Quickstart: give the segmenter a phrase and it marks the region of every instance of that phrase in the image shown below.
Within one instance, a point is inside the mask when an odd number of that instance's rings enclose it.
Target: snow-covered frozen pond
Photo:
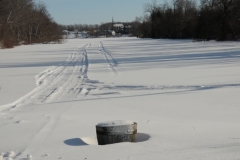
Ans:
[[[0,152],[4,158],[10,157],[16,160],[26,160],[31,158],[35,160],[53,160],[57,159],[76,160],[125,160],[194,159],[239,159],[240,155],[240,66],[240,42],[193,42],[189,40],[159,40],[128,38],[100,38],[98,39],[69,39],[65,44],[40,44],[16,47],[12,49],[0,50]],[[97,145],[95,126],[101,121],[126,120],[137,122],[138,126],[138,138],[137,143],[123,143],[101,146]]]

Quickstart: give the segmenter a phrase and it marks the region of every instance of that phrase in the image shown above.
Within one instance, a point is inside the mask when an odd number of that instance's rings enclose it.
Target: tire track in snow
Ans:
[[[105,48],[102,42],[100,42],[99,44],[99,48],[101,49],[99,49],[103,54],[108,64],[115,74],[117,74],[117,72],[114,67],[118,65],[118,62],[115,60],[110,51],[108,51],[106,47]]]
[[[71,74],[67,80],[67,81],[61,88],[61,92],[58,98],[60,98],[65,95],[69,95],[71,98],[73,93],[74,94],[76,95],[76,93],[79,89],[81,91],[84,89],[81,87],[86,79],[88,79],[87,73],[88,71],[89,62],[88,61],[88,55],[86,49],[90,47],[91,45],[91,43],[90,42],[87,46],[80,50],[79,49],[78,55],[79,59],[78,60],[74,66]]]
[[[91,91],[99,88],[98,81],[89,80],[87,74],[89,65],[87,48],[91,47],[91,43],[87,43],[80,46],[75,49],[67,59],[67,60],[58,66],[53,66],[48,68],[42,72],[35,76],[36,82],[37,87],[33,90],[24,96],[20,98],[11,104],[5,105],[0,108],[4,111],[13,109],[19,106],[34,104],[38,104],[45,103],[58,99],[64,98],[73,98],[71,97],[78,98],[82,95],[87,96]],[[117,61],[113,57],[110,51],[109,51],[104,47],[102,42],[100,42],[99,45],[101,53],[103,54],[108,64],[116,76],[117,72],[114,67],[117,66]]]
[[[10,110],[22,105],[37,104],[45,103],[46,102],[52,100],[56,97],[61,94],[61,95],[65,93],[66,92],[62,93],[60,92],[68,90],[67,88],[73,80],[74,78],[79,77],[83,77],[83,78],[87,77],[88,65],[88,61],[86,49],[92,45],[89,42],[88,44],[84,44],[76,48],[68,58],[67,60],[58,66],[53,66],[47,69],[36,76],[36,83],[37,87],[33,90],[24,96],[20,98],[11,104],[5,105],[1,107],[2,111]]]
[[[86,47],[87,48],[91,46],[91,44],[86,44],[81,47],[79,47],[76,49],[75,50],[68,60],[64,63],[65,68],[64,69],[62,72],[66,74],[59,74],[61,75],[59,79],[55,82],[50,84],[51,83],[47,83],[51,86],[53,86],[49,89],[47,89],[48,91],[46,95],[46,93],[42,94],[45,96],[41,102],[47,102],[51,100],[51,97],[55,96],[55,98],[58,97],[58,98],[62,95],[66,93],[66,90],[68,90],[68,86],[72,84],[73,79],[76,79],[76,76],[73,75],[81,76],[86,77],[87,77],[87,74],[88,64],[86,68],[84,63],[87,55],[86,51]],[[78,71],[80,70],[84,70],[84,72],[82,73]],[[81,66],[80,68],[84,68],[79,70],[79,66]],[[49,95],[48,93],[49,91]]]
[[[67,60],[59,67],[57,67],[61,69],[57,69],[49,72],[50,74],[43,79],[44,82],[42,86],[40,86],[40,91],[34,94],[34,98],[35,97],[39,100],[35,100],[37,104],[42,103],[48,100],[52,95],[53,94],[57,92],[62,83],[65,83],[65,81],[67,78],[68,71],[70,66],[73,65],[74,62],[76,58],[76,49],[71,55],[69,59]]]

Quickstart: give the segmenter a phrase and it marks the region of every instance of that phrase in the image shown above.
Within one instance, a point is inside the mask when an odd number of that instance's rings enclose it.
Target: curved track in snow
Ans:
[[[86,49],[90,47],[92,43],[88,43],[80,46],[75,49],[68,58],[67,60],[58,66],[51,67],[40,73],[36,77],[36,83],[37,87],[32,91],[26,95],[9,105],[2,108],[7,108],[8,111],[19,106],[24,105],[35,104],[39,104],[50,101],[56,99],[61,98],[65,94],[74,93],[78,92],[80,94],[82,89],[76,87],[76,84],[80,85],[84,80],[87,76],[88,68],[88,57]],[[84,91],[83,94],[87,94],[87,91]]]
[[[112,53],[105,47],[104,46],[102,42],[100,42],[99,46],[100,50],[103,54],[104,55],[106,60],[111,68],[114,69],[114,67],[118,65],[118,63],[114,58],[112,55]]]

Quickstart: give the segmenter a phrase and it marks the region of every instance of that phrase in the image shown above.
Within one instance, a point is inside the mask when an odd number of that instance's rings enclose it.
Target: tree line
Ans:
[[[62,32],[61,28],[53,19],[48,12],[44,3],[35,3],[34,0],[0,0],[0,43],[3,47],[10,48],[16,45],[23,43],[27,44],[38,43],[47,43],[51,41],[60,41],[62,38]]]
[[[240,0],[201,0],[199,5],[193,0],[172,0],[171,4],[166,3],[161,5],[157,4],[155,0],[153,0],[152,3],[145,4],[144,7],[145,12],[149,13],[142,17],[137,17],[134,23],[135,28],[137,33],[140,37],[149,38],[169,38],[173,39],[182,38],[192,38],[202,40],[208,40],[213,39],[221,41],[228,40],[240,40]]]
[[[62,29],[65,30],[72,32],[77,31],[79,32],[84,31],[88,32],[91,37],[97,37],[103,35],[109,37],[113,36],[112,35],[112,30],[114,30],[113,25],[112,27],[112,22],[104,22],[106,23],[96,24],[77,24],[65,25],[61,25]],[[123,28],[121,32],[121,34],[130,34],[134,33],[130,29],[128,30],[125,28]],[[134,22],[116,22],[114,23],[119,23],[125,25],[123,26],[127,26],[130,25],[131,27]]]
[[[99,25],[97,24],[92,24],[94,25],[88,24],[71,24],[69,25],[62,25],[62,28],[69,31],[74,31],[76,29],[79,31],[85,31],[83,30],[87,31],[91,31],[95,29],[98,29],[99,27]]]

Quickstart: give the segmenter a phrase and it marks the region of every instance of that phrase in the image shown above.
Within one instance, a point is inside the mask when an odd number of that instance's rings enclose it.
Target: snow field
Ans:
[[[24,160],[28,159],[41,160],[67,159],[71,160],[88,159],[94,159],[125,160],[129,159],[144,160],[149,159],[153,160],[166,159],[238,159],[240,147],[239,105],[240,83],[240,45],[236,42],[230,42],[218,43],[213,41],[196,43],[186,40],[158,40],[127,38],[101,39],[70,39],[65,44],[21,46],[10,50],[0,50],[0,106],[0,153],[3,152],[0,158],[4,159]],[[95,126],[100,122],[116,120],[116,119],[133,121],[138,123],[138,143],[124,143],[102,146],[97,145]]]

